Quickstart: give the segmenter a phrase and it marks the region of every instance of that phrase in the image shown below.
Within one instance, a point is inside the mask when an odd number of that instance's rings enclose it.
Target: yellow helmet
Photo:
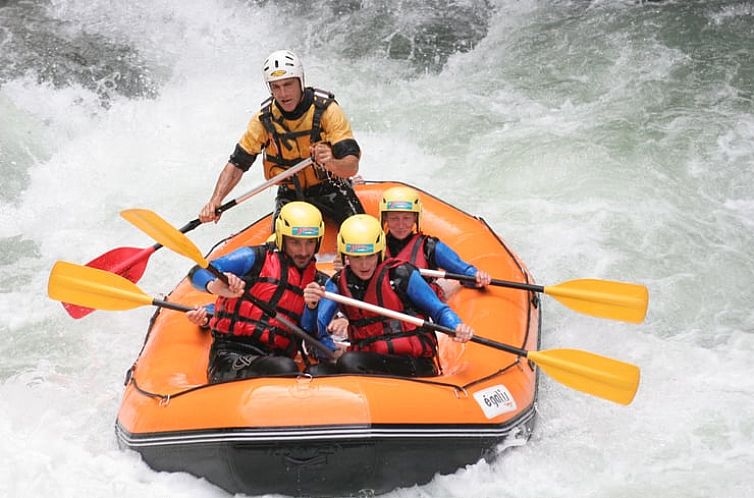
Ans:
[[[318,247],[324,235],[324,222],[320,211],[314,206],[308,203],[299,201],[293,201],[283,206],[275,222],[275,244],[279,250],[283,251],[283,236],[307,239],[314,238],[318,239]]]
[[[386,190],[383,194],[380,204],[380,218],[383,224],[385,222],[384,213],[389,212],[412,212],[417,213],[417,219],[416,223],[418,232],[422,209],[422,204],[418,192],[410,187],[402,186],[397,186]]]
[[[365,214],[358,214],[347,218],[342,224],[337,239],[337,250],[340,255],[357,256],[364,256],[379,253],[381,258],[384,258],[385,248],[385,235],[378,220],[372,216]]]

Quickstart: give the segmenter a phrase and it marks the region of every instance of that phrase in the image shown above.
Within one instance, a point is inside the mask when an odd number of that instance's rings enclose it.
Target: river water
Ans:
[[[58,258],[81,263],[117,246],[144,247],[153,243],[117,215],[124,208],[148,207],[179,226],[195,217],[251,114],[267,96],[259,69],[268,52],[287,47],[303,57],[309,85],[332,90],[349,116],[363,152],[361,174],[368,179],[396,179],[410,182],[488,221],[526,263],[539,283],[549,285],[584,276],[647,284],[651,298],[646,323],[633,325],[587,317],[546,298],[543,348],[575,347],[640,365],[643,383],[632,405],[624,407],[586,396],[543,377],[537,429],[531,441],[491,464],[481,462],[423,486],[394,491],[390,496],[583,497],[744,497],[754,493],[754,310],[754,4],[750,1],[636,2],[632,1],[392,0],[313,0],[305,13],[299,1],[156,1],[54,0],[0,2],[0,462],[0,497],[217,497],[225,492],[187,474],[155,473],[133,453],[118,450],[113,430],[125,372],[139,352],[152,309],[95,313],[77,322],[46,296],[47,275]],[[203,248],[266,213],[272,206],[272,193],[265,193],[226,214],[221,223],[192,231],[192,239]],[[139,286],[152,295],[167,293],[190,267],[184,258],[164,250],[154,255]],[[239,195],[262,181],[256,166],[233,194]]]

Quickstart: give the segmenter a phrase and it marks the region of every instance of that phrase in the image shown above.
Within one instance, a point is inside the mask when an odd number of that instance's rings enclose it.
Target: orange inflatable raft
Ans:
[[[206,372],[211,335],[190,323],[182,313],[161,308],[153,316],[142,351],[130,371],[115,429],[120,446],[139,452],[147,464],[159,471],[185,471],[206,479],[232,493],[306,495],[352,494],[366,491],[385,492],[395,488],[428,482],[437,473],[446,474],[483,459],[493,459],[503,448],[526,442],[534,426],[537,376],[532,364],[519,356],[477,343],[458,344],[442,334],[438,337],[442,371],[439,377],[411,379],[369,375],[300,376],[249,379],[208,386]],[[530,291],[492,286],[483,291],[454,285],[448,303],[483,337],[523,349],[538,350],[540,327],[538,297]],[[468,214],[422,191],[422,229],[455,249],[463,259],[502,279],[528,283],[532,280],[524,265],[482,219]],[[218,245],[209,256],[210,260],[239,247],[264,243],[270,232],[271,220],[269,215]],[[370,183],[356,188],[367,212],[376,216],[382,192],[397,183]],[[196,291],[185,278],[167,299],[189,305],[211,303],[212,296]],[[324,272],[331,269],[335,253],[336,227],[328,226],[318,260]]]

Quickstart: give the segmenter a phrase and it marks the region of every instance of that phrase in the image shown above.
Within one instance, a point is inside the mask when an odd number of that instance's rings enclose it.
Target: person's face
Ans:
[[[294,77],[271,82],[270,85],[271,92],[273,97],[281,108],[287,112],[291,112],[294,110],[301,100],[303,95],[299,79]]]
[[[370,255],[362,256],[348,256],[348,262],[352,272],[361,280],[369,280],[374,273],[377,266],[379,255],[378,253]]]
[[[385,212],[385,222],[387,226],[387,231],[397,239],[402,240],[409,236],[412,232],[417,219],[417,213],[409,212]]]
[[[310,238],[306,239],[290,237],[285,236],[284,239],[284,246],[286,254],[292,259],[297,268],[303,269],[308,265],[315,253],[317,242],[317,238]]]

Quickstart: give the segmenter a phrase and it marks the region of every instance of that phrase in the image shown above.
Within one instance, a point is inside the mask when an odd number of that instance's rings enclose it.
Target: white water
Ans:
[[[42,67],[25,58],[29,70],[0,79],[0,311],[0,496],[209,497],[226,493],[190,475],[155,473],[134,453],[118,451],[112,427],[120,401],[123,375],[139,352],[152,309],[97,313],[76,322],[46,296],[46,278],[55,259],[84,262],[116,246],[147,247],[152,242],[117,215],[121,209],[148,206],[178,226],[195,217],[250,115],[266,96],[258,68],[270,51],[287,46],[303,57],[309,84],[334,91],[350,117],[364,153],[361,173],[368,179],[404,179],[486,219],[527,264],[540,283],[552,284],[583,276],[646,283],[652,296],[647,321],[639,326],[586,317],[546,299],[543,348],[574,347],[634,363],[642,367],[642,383],[634,403],[626,408],[584,395],[544,378],[540,395],[538,427],[530,443],[491,464],[481,463],[391,496],[738,497],[754,492],[754,378],[751,374],[754,349],[754,262],[754,106],[751,82],[754,77],[754,11],[748,2],[635,4],[630,2],[497,2],[485,35],[471,52],[452,54],[440,72],[386,57],[378,48],[384,35],[368,33],[386,13],[401,13],[392,29],[407,29],[432,15],[412,2],[361,2],[363,11],[332,15],[349,2],[315,2],[313,12],[302,17],[293,1],[277,5],[206,0],[154,3],[57,0],[39,7],[51,33],[99,35],[137,50],[157,91],[152,99],[121,92],[103,92],[115,75],[93,86],[82,78],[60,86],[36,79]],[[190,237],[204,248],[270,210],[273,194],[266,193],[227,213],[219,225],[197,228]],[[179,256],[163,250],[153,256],[139,286],[150,294],[167,293],[191,265]],[[0,57],[20,35],[18,26],[0,10]],[[263,180],[256,166],[233,194],[239,195]],[[476,8],[483,2],[448,3]]]

